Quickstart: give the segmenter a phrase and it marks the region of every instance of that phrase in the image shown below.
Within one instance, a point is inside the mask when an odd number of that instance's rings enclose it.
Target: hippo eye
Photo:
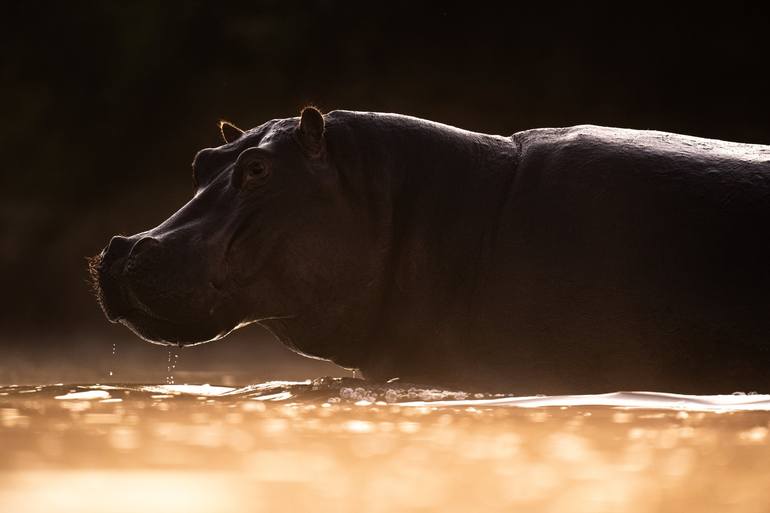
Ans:
[[[259,148],[252,148],[243,152],[236,162],[233,174],[233,185],[239,189],[249,189],[261,185],[270,174],[270,168],[269,164]]]
[[[248,179],[254,179],[259,178],[267,174],[267,167],[262,163],[257,161],[253,161],[246,164],[245,172]]]

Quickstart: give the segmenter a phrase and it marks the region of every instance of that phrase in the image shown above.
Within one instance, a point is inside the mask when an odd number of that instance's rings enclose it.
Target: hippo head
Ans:
[[[227,144],[198,152],[193,162],[194,197],[158,227],[130,236],[115,236],[90,265],[97,296],[108,319],[124,324],[147,341],[169,345],[190,345],[219,339],[237,327],[258,321],[277,334],[287,325],[278,321],[295,319],[310,330],[317,329],[337,312],[350,308],[339,299],[353,297],[372,280],[355,271],[366,262],[370,244],[362,217],[356,214],[345,184],[330,154],[324,118],[316,108],[305,108],[300,118],[274,120],[230,138],[222,134]]]

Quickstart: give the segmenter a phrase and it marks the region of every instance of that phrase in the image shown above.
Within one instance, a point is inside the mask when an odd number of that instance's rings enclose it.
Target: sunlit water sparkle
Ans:
[[[593,512],[767,511],[770,504],[770,395],[691,396],[637,392],[551,397],[498,396],[421,388],[395,383],[372,384],[357,379],[328,379],[300,382],[274,382],[238,387],[196,384],[0,386],[0,511],[5,512],[261,512],[289,511],[342,512],[466,512],[470,511]]]

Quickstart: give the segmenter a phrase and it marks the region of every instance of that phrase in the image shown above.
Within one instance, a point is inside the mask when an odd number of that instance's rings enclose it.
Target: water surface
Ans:
[[[770,508],[770,395],[689,396],[635,392],[585,396],[508,397],[428,389],[393,383],[375,385],[352,379],[325,379],[312,382],[274,382],[242,387],[203,385],[61,385],[0,387],[0,512],[273,512],[280,511],[349,512],[516,511],[539,512],[645,512],[715,511],[765,512]]]

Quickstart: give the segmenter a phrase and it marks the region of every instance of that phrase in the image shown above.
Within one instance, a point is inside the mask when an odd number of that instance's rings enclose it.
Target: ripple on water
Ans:
[[[0,386],[0,395],[7,401],[13,401],[22,395],[33,394],[40,397],[53,397],[59,400],[106,400],[130,396],[134,399],[200,398],[226,400],[243,400],[247,399],[278,402],[324,402],[328,404],[341,402],[364,406],[395,404],[405,407],[465,408],[468,412],[478,408],[503,407],[540,408],[592,407],[596,406],[632,409],[726,412],[734,411],[770,411],[770,394],[730,394],[702,396],[652,392],[617,392],[602,394],[551,396],[509,396],[498,394],[474,394],[472,399],[464,392],[420,388],[412,386],[395,387],[391,384],[373,384],[347,378],[324,378],[316,381],[274,381],[241,387],[221,386],[207,384],[91,385]],[[619,412],[614,415],[617,422],[623,422],[624,414]],[[349,386],[352,382],[360,382],[355,386]]]
[[[237,387],[202,384],[103,384],[0,387],[0,511],[125,512],[130,511],[201,512],[313,510],[318,512],[403,511],[576,511],[673,512],[682,510],[759,512],[770,500],[770,395],[691,396],[643,392],[622,392],[594,395],[516,397],[465,393],[389,383],[370,383],[352,379],[323,379],[298,382],[273,382]]]

